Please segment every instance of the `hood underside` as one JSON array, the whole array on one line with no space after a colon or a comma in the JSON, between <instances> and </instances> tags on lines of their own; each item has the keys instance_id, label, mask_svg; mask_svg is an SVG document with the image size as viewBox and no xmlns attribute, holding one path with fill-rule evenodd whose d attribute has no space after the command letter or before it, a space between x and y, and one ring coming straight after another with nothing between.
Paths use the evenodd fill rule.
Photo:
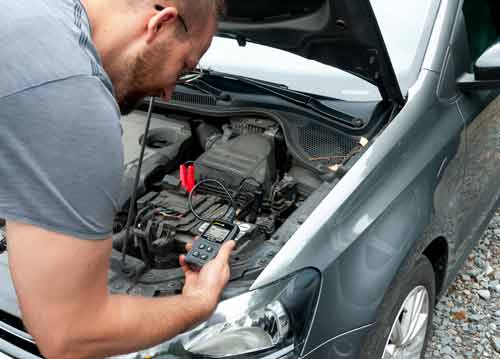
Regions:
<instances>
[{"instance_id":1,"label":"hood underside","mask_svg":"<svg viewBox=\"0 0 500 359\"><path fill-rule=\"evenodd\" d=\"M284 50L335 67L353 74L377 86L383 98L401 104L404 100L380 30L372 8L368 0L311 0L306 2L295 0L281 1L255 0L250 2L235 0L226 0L226 14L222 17L219 27L219 36L235 38L242 47L248 41Z\"/></svg>"}]
</instances>

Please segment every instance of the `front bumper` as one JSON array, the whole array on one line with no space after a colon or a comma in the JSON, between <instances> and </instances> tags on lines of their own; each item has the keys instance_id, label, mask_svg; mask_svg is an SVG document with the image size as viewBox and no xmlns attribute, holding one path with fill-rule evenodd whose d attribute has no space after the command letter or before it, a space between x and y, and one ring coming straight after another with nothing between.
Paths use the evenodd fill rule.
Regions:
<instances>
[{"instance_id":1,"label":"front bumper","mask_svg":"<svg viewBox=\"0 0 500 359\"><path fill-rule=\"evenodd\" d=\"M32 354L0 338L0 359L41 359L41 357Z\"/></svg>"},{"instance_id":2,"label":"front bumper","mask_svg":"<svg viewBox=\"0 0 500 359\"><path fill-rule=\"evenodd\" d=\"M326 341L322 344L302 356L301 359L359 359L361 355L361 349L364 341L374 324L370 324L353 330Z\"/></svg>"},{"instance_id":3,"label":"front bumper","mask_svg":"<svg viewBox=\"0 0 500 359\"><path fill-rule=\"evenodd\" d=\"M368 325L354 330L337 337L331 339L309 352L300 357L300 359L358 359L361 354L361 348L363 341L371 329L372 325ZM0 340L0 359L40 359L40 357L29 353L1 339ZM297 355L292 351L288 353L286 348L266 357L266 359L298 359Z\"/></svg>"},{"instance_id":4,"label":"front bumper","mask_svg":"<svg viewBox=\"0 0 500 359\"><path fill-rule=\"evenodd\" d=\"M12 357L8 356L5 354L0 352L0 359L13 359Z\"/></svg>"}]
</instances>

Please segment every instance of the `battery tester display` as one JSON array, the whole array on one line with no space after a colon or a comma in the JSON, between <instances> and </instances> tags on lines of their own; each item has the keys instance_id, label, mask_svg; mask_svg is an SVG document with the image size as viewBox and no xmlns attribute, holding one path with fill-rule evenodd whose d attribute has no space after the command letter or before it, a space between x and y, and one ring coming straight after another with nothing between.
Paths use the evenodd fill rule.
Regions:
<instances>
[{"instance_id":1,"label":"battery tester display","mask_svg":"<svg viewBox=\"0 0 500 359\"><path fill-rule=\"evenodd\" d=\"M236 239L239 233L239 227L237 224L220 221L212 221L201 235L200 239L194 242L193 247L186 256L186 263L192 266L199 268L212 259L215 258L222 244L227 241Z\"/></svg>"}]
</instances>

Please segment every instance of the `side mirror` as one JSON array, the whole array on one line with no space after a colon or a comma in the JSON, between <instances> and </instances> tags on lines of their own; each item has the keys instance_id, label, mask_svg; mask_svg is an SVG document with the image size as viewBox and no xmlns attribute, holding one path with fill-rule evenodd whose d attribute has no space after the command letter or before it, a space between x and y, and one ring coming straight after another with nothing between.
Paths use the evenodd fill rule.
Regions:
<instances>
[{"instance_id":1,"label":"side mirror","mask_svg":"<svg viewBox=\"0 0 500 359\"><path fill-rule=\"evenodd\" d=\"M479 57L474 66L474 74L465 73L458 79L457 84L458 88L462 90L481 90L500 89L500 43L496 43L490 47Z\"/></svg>"}]
</instances>

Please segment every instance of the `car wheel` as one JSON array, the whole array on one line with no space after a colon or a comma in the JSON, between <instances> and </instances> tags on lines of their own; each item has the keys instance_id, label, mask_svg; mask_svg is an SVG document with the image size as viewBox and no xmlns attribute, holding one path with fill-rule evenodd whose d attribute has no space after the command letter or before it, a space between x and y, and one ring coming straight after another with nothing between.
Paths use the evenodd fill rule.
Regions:
<instances>
[{"instance_id":1,"label":"car wheel","mask_svg":"<svg viewBox=\"0 0 500 359\"><path fill-rule=\"evenodd\" d=\"M382 302L376 323L373 330L364 343L361 354L361 358L366 359L420 359L424 357L425 349L431 333L432 317L436 294L435 285L435 277L432 265L426 256L421 256L412 268L398 275Z\"/></svg>"}]
</instances>

